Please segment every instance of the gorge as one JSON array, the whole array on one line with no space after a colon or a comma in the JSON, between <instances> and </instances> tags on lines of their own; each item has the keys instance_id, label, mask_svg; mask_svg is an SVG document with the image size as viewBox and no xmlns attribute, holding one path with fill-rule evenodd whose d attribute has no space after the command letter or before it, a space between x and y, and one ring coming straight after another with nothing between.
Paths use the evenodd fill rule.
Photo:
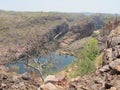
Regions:
<instances>
[{"instance_id":1,"label":"gorge","mask_svg":"<svg viewBox=\"0 0 120 90\"><path fill-rule=\"evenodd\" d=\"M114 87L119 89L119 83L116 84L113 82L119 78L119 65L115 63L118 62L119 56L119 26L119 21L115 21L116 16L111 14L105 14L93 13L86 15L83 13L68 13L46 12L20 12L0 11L0 72L0 89L3 90L62 90L97 90L104 90L114 88ZM37 73L36 70L43 74L43 81ZM81 72L88 75L82 76L80 73ZM26 69L27 65L34 68L27 68ZM86 70L90 70L89 74ZM98 59L97 63L96 57ZM95 67L94 65L95 62Z\"/></svg>"}]
</instances>

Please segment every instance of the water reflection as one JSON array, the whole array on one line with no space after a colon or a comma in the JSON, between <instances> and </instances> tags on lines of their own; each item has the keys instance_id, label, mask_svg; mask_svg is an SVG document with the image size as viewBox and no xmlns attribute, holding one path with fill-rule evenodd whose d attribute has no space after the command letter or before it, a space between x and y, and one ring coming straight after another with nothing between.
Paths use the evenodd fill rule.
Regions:
<instances>
[{"instance_id":1,"label":"water reflection","mask_svg":"<svg viewBox=\"0 0 120 90\"><path fill-rule=\"evenodd\" d=\"M59 71L63 69L72 62L75 58L74 56L66 55L61 55L57 53L53 53L55 54L48 55L42 58L40 58L40 61L43 65L43 63L47 63L46 66L43 66L44 71L44 75L45 74L53 72ZM20 73L30 72L34 70L31 68L26 67L26 64L25 66L24 61L20 60L19 61L15 63L5 65L10 68L12 68L14 65L14 67L18 67L17 73L19 73L22 74ZM49 67L47 66L52 65Z\"/></svg>"}]
</instances>

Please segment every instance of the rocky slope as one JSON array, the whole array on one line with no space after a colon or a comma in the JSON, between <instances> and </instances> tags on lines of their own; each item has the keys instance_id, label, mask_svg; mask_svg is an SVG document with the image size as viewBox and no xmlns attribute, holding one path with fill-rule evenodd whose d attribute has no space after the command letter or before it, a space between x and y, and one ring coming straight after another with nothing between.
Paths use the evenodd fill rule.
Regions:
<instances>
[{"instance_id":1,"label":"rocky slope","mask_svg":"<svg viewBox=\"0 0 120 90\"><path fill-rule=\"evenodd\" d=\"M40 88L43 90L120 90L120 59L120 26L115 29L111 31L111 32L107 38L106 43L106 48L104 50L103 62L102 66L97 68L96 71L89 75L87 75L82 77L78 76L77 78L69 79L67 78L62 76L62 75L58 77L59 76L53 75L49 75L51 76L46 77L45 82Z\"/></svg>"},{"instance_id":2,"label":"rocky slope","mask_svg":"<svg viewBox=\"0 0 120 90\"><path fill-rule=\"evenodd\" d=\"M52 41L52 42L57 41L60 43L58 44L57 49L60 47L65 49L69 47L75 50L80 49L81 45L84 42L80 42L78 43L74 41L78 40L78 41L82 38L90 36L93 32L94 28L94 21L85 16L77 14L68 15L68 13L65 17L64 14L55 14L41 13L43 14L35 13L36 14L30 13L19 13L9 12L7 15L4 12L0 13L0 64L3 64L11 60L15 60L25 53L28 48L26 50L26 43L31 48L30 43L26 42L26 39L27 38L32 38L28 40L34 41L33 36L37 34L38 40L39 39L46 42L48 41ZM17 74L13 72L1 65L0 66L0 89L3 90L118 90L120 89L119 85L120 79L119 81L120 75L120 65L119 67L120 60L119 62L120 56L120 26L116 29L111 31L111 34L107 37L105 37L106 47L104 50L104 53L103 66L98 68L95 72L90 75L87 75L82 77L78 76L77 78L70 79L67 77L63 75L50 75L46 77L44 82L42 83L40 78L34 74L33 73ZM81 40L85 41L90 40L86 38ZM75 44L72 43L75 42ZM32 36L27 36L30 35Z\"/></svg>"},{"instance_id":3,"label":"rocky slope","mask_svg":"<svg viewBox=\"0 0 120 90\"><path fill-rule=\"evenodd\" d=\"M0 66L0 90L37 90L40 86L41 79L37 76L34 74L27 73L21 74L16 74L16 73L11 71L7 68L3 66Z\"/></svg>"},{"instance_id":4,"label":"rocky slope","mask_svg":"<svg viewBox=\"0 0 120 90\"><path fill-rule=\"evenodd\" d=\"M106 48L104 50L103 64L102 67L98 68L95 72L88 76L80 77L75 79L70 83L69 87L74 87L74 89L72 90L119 90L120 88L120 83L119 85L120 79L119 80L120 76L120 65L119 67L120 63L120 26L118 27L114 30L112 30L110 34L107 38L107 39L106 43L107 41ZM76 88L78 89L75 89Z\"/></svg>"}]
</instances>

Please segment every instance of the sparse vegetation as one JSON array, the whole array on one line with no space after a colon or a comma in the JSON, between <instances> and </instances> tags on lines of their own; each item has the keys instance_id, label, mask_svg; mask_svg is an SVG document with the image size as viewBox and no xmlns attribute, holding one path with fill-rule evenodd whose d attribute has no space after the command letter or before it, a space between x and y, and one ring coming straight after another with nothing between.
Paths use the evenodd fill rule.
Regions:
<instances>
[{"instance_id":1,"label":"sparse vegetation","mask_svg":"<svg viewBox=\"0 0 120 90\"><path fill-rule=\"evenodd\" d=\"M82 75L88 74L95 70L95 66L94 63L95 59L98 55L99 53L98 48L98 44L97 46L98 42L95 38L92 38L88 41L90 42L88 42L84 45L83 49L78 52L78 58L80 58L73 63L73 64L75 67L76 68L75 73L71 74L72 77L75 77L79 75L84 76Z\"/></svg>"}]
</instances>

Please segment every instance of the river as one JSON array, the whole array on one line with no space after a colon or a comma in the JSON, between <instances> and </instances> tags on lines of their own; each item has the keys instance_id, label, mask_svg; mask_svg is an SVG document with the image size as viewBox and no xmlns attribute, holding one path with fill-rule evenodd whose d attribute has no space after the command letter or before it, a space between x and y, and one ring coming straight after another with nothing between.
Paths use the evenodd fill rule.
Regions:
<instances>
[{"instance_id":1,"label":"river","mask_svg":"<svg viewBox=\"0 0 120 90\"><path fill-rule=\"evenodd\" d=\"M47 65L51 67L46 68L42 68L44 69L44 74L49 74L53 72L58 72L62 70L70 64L71 64L74 59L75 61L75 57L74 56L66 55L61 55L57 53L53 53L53 54L45 56L46 57L42 58L44 57L40 58L40 61L42 64L46 62L51 62ZM16 69L15 71L19 74L23 74L22 73L34 71L33 69L28 67L24 64L24 60L18 60L17 62L13 63L6 64L6 67L10 68L11 70Z\"/></svg>"}]
</instances>

